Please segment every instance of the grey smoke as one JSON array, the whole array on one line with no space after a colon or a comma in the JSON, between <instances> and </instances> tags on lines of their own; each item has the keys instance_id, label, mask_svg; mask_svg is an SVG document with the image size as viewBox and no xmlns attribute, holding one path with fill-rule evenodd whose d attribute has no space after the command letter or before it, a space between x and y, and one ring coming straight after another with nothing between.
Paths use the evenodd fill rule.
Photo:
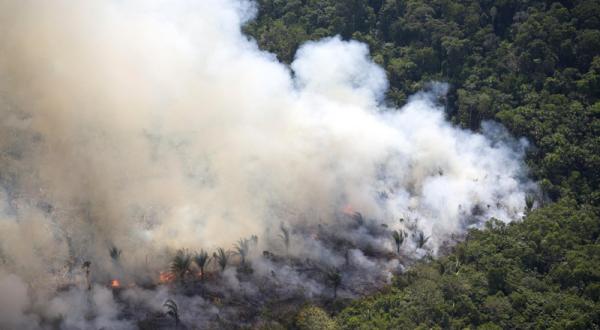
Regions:
<instances>
[{"instance_id":1,"label":"grey smoke","mask_svg":"<svg viewBox=\"0 0 600 330\"><path fill-rule=\"evenodd\" d=\"M277 295L319 297L328 289L316 275L324 265L347 267L346 281L384 283L408 261L436 252L446 242L492 217L508 222L522 218L526 193L535 189L522 162L527 142L513 139L497 124L485 123L480 134L451 126L437 100L448 86L434 83L430 92L417 94L401 109L388 108L383 101L388 84L383 70L370 59L367 45L334 37L302 45L290 67L283 65L242 34L239 28L254 15L254 3L242 0L203 0L43 1L0 0L0 280L0 327L44 328L59 320L62 328L127 328L133 324L121 315L160 311L168 291L130 288L118 302L104 286L114 275L129 283L153 281L176 249L230 247L239 239L255 234L261 238L250 258L255 269L253 280L243 280L235 264L223 275L224 290L235 288L245 297L260 299L261 285L275 282ZM296 260L308 260L304 266L285 264L263 258L262 249L284 256L285 252L277 236L282 220L293 229L289 254ZM195 320L207 320L227 311L202 298L179 297L186 319L192 317L195 306L204 306ZM429 239L421 249L410 238L403 244L403 258L395 260L391 229L421 232ZM86 293L81 263L92 260L93 291ZM107 252L112 245L124 250L117 265ZM347 287L340 288L342 298L358 295ZM361 212L364 222L356 224L352 212Z\"/></svg>"}]
</instances>

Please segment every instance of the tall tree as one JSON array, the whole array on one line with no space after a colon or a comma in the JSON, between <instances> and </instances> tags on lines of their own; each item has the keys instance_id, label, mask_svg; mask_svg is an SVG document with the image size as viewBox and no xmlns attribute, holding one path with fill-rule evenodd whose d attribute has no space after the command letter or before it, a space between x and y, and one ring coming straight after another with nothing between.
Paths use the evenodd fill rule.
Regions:
<instances>
[{"instance_id":1,"label":"tall tree","mask_svg":"<svg viewBox=\"0 0 600 330\"><path fill-rule=\"evenodd\" d=\"M171 262L170 267L171 273L182 283L184 283L186 275L190 270L192 259L190 253L182 249L177 251Z\"/></svg>"},{"instance_id":2,"label":"tall tree","mask_svg":"<svg viewBox=\"0 0 600 330\"><path fill-rule=\"evenodd\" d=\"M197 266L199 267L201 280L203 281L205 277L205 267L207 266L211 259L209 255L208 256L208 252L202 249L194 255L194 260Z\"/></svg>"},{"instance_id":3,"label":"tall tree","mask_svg":"<svg viewBox=\"0 0 600 330\"><path fill-rule=\"evenodd\" d=\"M224 271L228 265L230 253L222 248L218 248L216 252L213 255L213 256L219 265L221 269L221 271Z\"/></svg>"}]
</instances>

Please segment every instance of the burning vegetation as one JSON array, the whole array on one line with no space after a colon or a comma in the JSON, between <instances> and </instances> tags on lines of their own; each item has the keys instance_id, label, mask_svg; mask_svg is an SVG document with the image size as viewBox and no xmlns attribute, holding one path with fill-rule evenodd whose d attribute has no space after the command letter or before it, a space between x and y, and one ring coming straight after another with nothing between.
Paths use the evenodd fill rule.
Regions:
<instances>
[{"instance_id":1,"label":"burning vegetation","mask_svg":"<svg viewBox=\"0 0 600 330\"><path fill-rule=\"evenodd\" d=\"M229 249L219 247L211 254L203 248L196 252L185 249L174 251L163 266L169 270L159 271L151 282L132 282L125 287L120 279L112 279L109 286L113 291L114 299L122 308L116 318L127 319L143 329L170 328L193 328L199 324L204 328L239 328L256 326L265 322L285 322L289 312L310 304L336 310L344 306L354 298L369 294L390 283L393 275L401 272L412 263L423 256L431 256L435 252L428 243L428 238L417 228L418 219L397 219L397 225L403 229L393 230L387 223L365 217L359 212L349 213L345 209L336 216L335 222L311 224L280 225L279 230L261 240L255 235L239 240ZM84 265L87 278L91 278L91 261ZM450 247L454 242L455 237L442 244ZM115 256L114 247L108 251L111 257ZM91 291L95 284L88 283L87 290ZM124 277L135 278L132 274L123 274ZM265 309L270 311L268 316L264 314ZM122 251L125 257L128 251Z\"/></svg>"},{"instance_id":2,"label":"burning vegetation","mask_svg":"<svg viewBox=\"0 0 600 330\"><path fill-rule=\"evenodd\" d=\"M110 285L111 287L116 289L121 287L120 281L117 279L112 279Z\"/></svg>"},{"instance_id":3,"label":"burning vegetation","mask_svg":"<svg viewBox=\"0 0 600 330\"><path fill-rule=\"evenodd\" d=\"M528 178L523 158L527 142L511 138L501 126L485 122L477 134L457 128L447 121L441 102L449 85L432 82L399 109L389 107L384 98L388 84L384 70L371 59L367 45L334 37L303 44L289 66L262 51L240 29L254 14L254 2L243 0L210 0L36 1L0 0L0 169L0 289L0 328L18 329L240 328L289 318L290 312L307 303L336 309L352 299L380 288L416 260L436 255L473 227L478 227L492 217L504 222L518 220L536 204L524 196L538 190Z\"/></svg>"}]
</instances>

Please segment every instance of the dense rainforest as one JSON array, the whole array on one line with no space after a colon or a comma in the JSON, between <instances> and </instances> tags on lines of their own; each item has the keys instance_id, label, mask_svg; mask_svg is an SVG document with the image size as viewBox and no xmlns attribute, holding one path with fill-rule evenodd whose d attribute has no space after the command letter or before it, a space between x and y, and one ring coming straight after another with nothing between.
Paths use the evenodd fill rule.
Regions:
<instances>
[{"instance_id":1,"label":"dense rainforest","mask_svg":"<svg viewBox=\"0 0 600 330\"><path fill-rule=\"evenodd\" d=\"M246 32L258 41L260 47L274 53L284 62L291 62L299 45L306 41L335 35L368 43L373 59L386 70L391 85L386 100L396 106L402 106L410 95L424 88L433 80L450 83L446 106L449 119L457 125L477 131L484 120L500 121L514 136L527 138L531 144L526 158L531 174L541 188L541 195L528 201L530 210L522 221L506 225L491 219L484 228L470 231L465 240L442 256L421 261L405 273L397 276L392 285L376 295L336 306L308 306L280 324L301 329L410 329L414 328L543 329L600 329L600 0L555 1L514 0L259 0L257 18L245 27Z\"/></svg>"}]
</instances>

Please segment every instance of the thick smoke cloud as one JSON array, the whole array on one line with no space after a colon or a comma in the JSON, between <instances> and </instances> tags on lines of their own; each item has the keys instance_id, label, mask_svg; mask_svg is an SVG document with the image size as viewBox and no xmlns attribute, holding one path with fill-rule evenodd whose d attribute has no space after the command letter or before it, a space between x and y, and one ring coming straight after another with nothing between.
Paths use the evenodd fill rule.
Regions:
<instances>
[{"instance_id":1,"label":"thick smoke cloud","mask_svg":"<svg viewBox=\"0 0 600 330\"><path fill-rule=\"evenodd\" d=\"M92 282L105 283L115 274L132 282L152 277L168 263L167 258L175 249L229 247L239 238L259 235L259 249L282 250L278 237L280 222L297 229L290 242L290 255L338 266L348 263L376 278L389 279L390 272L400 270L399 260L381 260L365 255L361 246L384 253L394 253L393 243L383 226L429 237L425 249L408 239L404 246L405 254L415 257L436 252L443 243L492 217L505 221L520 219L525 205L525 194L533 189L522 163L525 142L512 140L500 126L486 122L480 135L451 126L437 102L447 86L433 83L431 92L414 95L402 109L390 109L383 103L387 85L385 72L370 59L367 45L335 37L302 45L290 67L280 64L274 55L263 52L239 30L255 11L252 2L228 0L179 1L175 0L74 1L0 0L0 297L0 327L36 327L61 318L64 328L90 327L126 328L132 325L118 318L120 308L106 288L93 284L93 311L84 310L85 275L80 263L92 260ZM346 253L323 246L306 228L323 228L356 245ZM377 230L364 226L335 231L343 213L361 212L365 219L377 219ZM278 277L309 287L308 296L324 289L287 266L277 270ZM140 291L127 294L132 306L143 300L149 309L161 309L151 300L164 299L164 291ZM270 276L272 261L255 256L256 273ZM118 266L106 252L114 245L125 251ZM232 286L246 285L246 291L258 290L249 283L236 283L235 273L224 276ZM74 283L80 286L56 293L57 286ZM209 304L198 298L195 305Z\"/></svg>"}]
</instances>

